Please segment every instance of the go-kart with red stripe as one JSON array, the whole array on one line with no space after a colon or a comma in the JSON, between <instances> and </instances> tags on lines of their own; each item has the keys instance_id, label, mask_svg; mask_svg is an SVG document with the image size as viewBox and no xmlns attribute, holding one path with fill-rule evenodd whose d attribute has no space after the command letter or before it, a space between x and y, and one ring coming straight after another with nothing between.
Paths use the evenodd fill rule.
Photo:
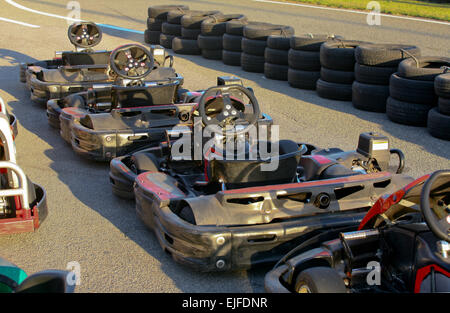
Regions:
<instances>
[{"instance_id":1,"label":"go-kart with red stripe","mask_svg":"<svg viewBox=\"0 0 450 313\"><path fill-rule=\"evenodd\" d=\"M1 150L0 171L0 235L27 232L31 232L39 228L47 215L46 193L42 187L30 181L22 170L16 163L15 146L9 119L6 115L0 112L0 135L1 139L0 152Z\"/></svg>"},{"instance_id":2,"label":"go-kart with red stripe","mask_svg":"<svg viewBox=\"0 0 450 313\"><path fill-rule=\"evenodd\" d=\"M412 293L450 292L450 170L441 170L420 178L391 193L381 196L367 213L356 231L347 232L337 229L313 238L297 247L280 260L276 266L265 276L265 287L268 292L329 293L369 292Z\"/></svg>"},{"instance_id":3,"label":"go-kart with red stripe","mask_svg":"<svg viewBox=\"0 0 450 313\"><path fill-rule=\"evenodd\" d=\"M228 108L227 90L222 87L214 87L205 92L199 100L199 111L204 128L212 124L222 125L224 132L228 122L245 128L232 140L243 140L244 151L221 149L217 145L207 149L204 158L187 160L174 154L179 148L179 141L162 143L159 147L148 148L126 157L112 160L110 176L115 194L129 197L130 180L134 178L134 192L138 216L156 235L163 249L171 255L174 260L201 271L221 271L250 268L261 263L275 262L287 251L316 234L332 229L345 227L355 229L367 211L382 194L393 191L413 179L407 176L387 172L391 153L387 139L371 133L361 134L358 151L345 152L338 149L317 149L312 145L300 144L287 140L266 143L268 147L279 147L278 152L264 157L251 158L252 149L262 149L262 139L253 146L245 130L257 123L257 115L238 114L239 118L233 119L233 108ZM223 108L210 115L206 107L208 97L219 90L222 90ZM246 93L255 112L260 111L253 93ZM263 168L273 162L279 165L270 171ZM212 139L216 143L224 140L221 135L215 134ZM402 159L399 170L404 165Z\"/></svg>"}]
</instances>

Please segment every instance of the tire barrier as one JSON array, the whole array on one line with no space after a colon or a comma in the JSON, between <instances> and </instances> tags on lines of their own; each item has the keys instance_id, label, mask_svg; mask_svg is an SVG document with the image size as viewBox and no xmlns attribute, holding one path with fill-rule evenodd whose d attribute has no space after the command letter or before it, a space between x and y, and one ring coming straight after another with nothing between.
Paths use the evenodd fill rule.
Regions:
<instances>
[{"instance_id":1,"label":"tire barrier","mask_svg":"<svg viewBox=\"0 0 450 313\"><path fill-rule=\"evenodd\" d=\"M183 5L156 5L148 7L147 28L144 33L144 41L149 44L160 44L160 36L162 32L163 24L167 22L168 12L175 10L188 10L190 7ZM167 45L168 39L166 36L163 40L165 45Z\"/></svg>"},{"instance_id":2,"label":"tire barrier","mask_svg":"<svg viewBox=\"0 0 450 313\"><path fill-rule=\"evenodd\" d=\"M450 140L450 73L442 74L437 76L434 81L435 92L438 97L438 106L431 109L428 114L428 118L427 122L428 128L429 133L434 137L446 140Z\"/></svg>"}]
</instances>

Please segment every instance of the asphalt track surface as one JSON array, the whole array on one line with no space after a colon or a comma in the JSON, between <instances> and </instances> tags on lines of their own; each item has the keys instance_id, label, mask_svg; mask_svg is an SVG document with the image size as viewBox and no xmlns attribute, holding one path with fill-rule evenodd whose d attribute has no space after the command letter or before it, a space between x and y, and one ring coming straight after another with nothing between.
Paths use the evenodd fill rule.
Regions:
<instances>
[{"instance_id":1,"label":"asphalt track surface","mask_svg":"<svg viewBox=\"0 0 450 313\"><path fill-rule=\"evenodd\" d=\"M0 255L21 267L28 273L50 268L64 269L69 261L78 261L81 266L81 284L77 290L85 292L263 292L263 276L268 268L228 273L197 273L177 264L163 252L153 234L144 227L135 216L134 203L113 196L108 181L108 165L86 161L77 156L48 124L44 108L32 103L24 85L19 82L18 63L52 58L55 50L68 50L72 48L66 36L68 24L66 20L25 11L0 0L0 17L40 26L33 28L0 20L0 94L7 103L10 112L15 114L19 121L19 135L16 141L19 164L33 181L45 187L48 199L49 216L37 232L0 237ZM224 65L219 61L208 61L199 56L175 55L175 67L185 78L185 88L200 89L215 85L217 75L236 75L242 78L246 85L253 87L263 111L271 115L275 122L280 125L281 137L311 143L324 147L356 148L359 133L367 131L377 131L390 137L392 146L403 150L407 159L406 173L414 177L440 169L450 168L450 143L429 136L426 129L394 124L383 114L365 112L354 109L350 103L321 99L314 92L290 88L287 83L265 79L262 74L246 73L239 68ZM177 1L173 3L188 4L192 9L203 10L218 9L225 13L243 13L253 20L294 26L296 33L334 33L353 39L377 42L416 44L422 49L424 55L450 56L450 26L423 22L382 17L380 26L367 26L366 15L244 0L234 1ZM147 5L164 4L168 1L101 1L81 1L81 19L142 31L146 29ZM97 49L112 49L120 44L143 41L143 36L137 33L104 28L103 40ZM20 5L37 10L67 17L66 1L42 0L16 0Z\"/></svg>"}]
</instances>

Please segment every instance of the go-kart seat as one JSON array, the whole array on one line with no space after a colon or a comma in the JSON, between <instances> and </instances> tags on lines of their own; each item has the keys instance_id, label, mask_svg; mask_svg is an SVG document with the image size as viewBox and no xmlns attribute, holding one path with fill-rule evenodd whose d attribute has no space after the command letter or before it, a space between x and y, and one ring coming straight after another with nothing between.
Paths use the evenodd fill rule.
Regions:
<instances>
[{"instance_id":1,"label":"go-kart seat","mask_svg":"<svg viewBox=\"0 0 450 313\"><path fill-rule=\"evenodd\" d=\"M302 153L304 153L295 142L288 140L281 140L279 143L279 155L266 160L259 159L253 160L246 159L240 160L213 159L208 162L207 174L210 182L225 183L227 188L240 188L250 186L255 186L275 184L289 183L293 182L296 176L298 163ZM278 167L272 171L263 169L262 165L275 161L275 158L278 158ZM267 146L270 147L270 142Z\"/></svg>"},{"instance_id":2,"label":"go-kart seat","mask_svg":"<svg viewBox=\"0 0 450 313\"><path fill-rule=\"evenodd\" d=\"M109 64L109 60L111 52L109 51L102 51L100 52L63 52L61 57L64 66L88 65Z\"/></svg>"}]
</instances>

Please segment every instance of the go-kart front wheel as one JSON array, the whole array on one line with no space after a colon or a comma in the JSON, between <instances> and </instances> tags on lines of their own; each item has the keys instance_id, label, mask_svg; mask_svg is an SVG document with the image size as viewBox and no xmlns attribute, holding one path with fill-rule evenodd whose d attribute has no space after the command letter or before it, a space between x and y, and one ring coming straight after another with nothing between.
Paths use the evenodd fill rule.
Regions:
<instances>
[{"instance_id":1,"label":"go-kart front wheel","mask_svg":"<svg viewBox=\"0 0 450 313\"><path fill-rule=\"evenodd\" d=\"M328 267L314 267L303 270L299 275L296 282L295 288L295 292L300 293L346 293L347 291L345 284L342 278L335 269Z\"/></svg>"}]
</instances>

